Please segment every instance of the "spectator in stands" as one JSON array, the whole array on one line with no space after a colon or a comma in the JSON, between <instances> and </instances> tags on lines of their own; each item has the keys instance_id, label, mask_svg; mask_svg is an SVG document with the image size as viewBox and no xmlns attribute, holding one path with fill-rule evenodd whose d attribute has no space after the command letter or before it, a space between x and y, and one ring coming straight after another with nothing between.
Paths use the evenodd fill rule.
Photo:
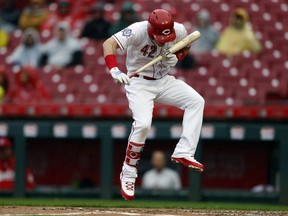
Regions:
<instances>
[{"instance_id":1,"label":"spectator in stands","mask_svg":"<svg viewBox=\"0 0 288 216\"><path fill-rule=\"evenodd\" d=\"M237 8L233 13L230 19L230 25L224 29L220 36L218 43L216 45L216 49L225 54L231 56L239 54L246 50L256 53L259 53L261 50L261 45L255 36L254 32L248 24L249 19L248 14L246 10L242 8Z\"/></svg>"},{"instance_id":2,"label":"spectator in stands","mask_svg":"<svg viewBox=\"0 0 288 216\"><path fill-rule=\"evenodd\" d=\"M20 14L20 11L16 8L15 1L16 0L4 0L2 8L0 10L0 16L1 24L2 28L6 30L7 32L11 32L17 29L18 27L18 22Z\"/></svg>"},{"instance_id":3,"label":"spectator in stands","mask_svg":"<svg viewBox=\"0 0 288 216\"><path fill-rule=\"evenodd\" d=\"M5 102L6 96L8 92L9 85L8 76L7 78L6 68L4 64L0 65L0 103L1 103Z\"/></svg>"},{"instance_id":4,"label":"spectator in stands","mask_svg":"<svg viewBox=\"0 0 288 216\"><path fill-rule=\"evenodd\" d=\"M19 22L19 26L21 29L25 29L31 27L35 28L39 30L42 24L47 18L49 13L45 3L45 0L30 0L30 4L23 10L20 16Z\"/></svg>"},{"instance_id":5,"label":"spectator in stands","mask_svg":"<svg viewBox=\"0 0 288 216\"><path fill-rule=\"evenodd\" d=\"M90 15L91 8L94 6L95 2L95 0L81 0L81 3L78 10L76 10L76 12L73 16L74 28L79 29L79 30L83 29L84 23L89 19Z\"/></svg>"},{"instance_id":6,"label":"spectator in stands","mask_svg":"<svg viewBox=\"0 0 288 216\"><path fill-rule=\"evenodd\" d=\"M111 25L111 23L105 19L104 12L104 4L102 3L97 3L91 10L91 17L89 21L84 25L84 28L81 34L81 37L85 37L91 39L97 40L106 39L108 38L108 32Z\"/></svg>"},{"instance_id":7,"label":"spectator in stands","mask_svg":"<svg viewBox=\"0 0 288 216\"><path fill-rule=\"evenodd\" d=\"M198 65L197 59L196 59L192 53L187 53L187 54L183 59L183 60L177 63L176 66L178 68L180 68L188 71L189 70L195 69Z\"/></svg>"},{"instance_id":8,"label":"spectator in stands","mask_svg":"<svg viewBox=\"0 0 288 216\"><path fill-rule=\"evenodd\" d=\"M33 28L29 28L24 31L24 32L21 43L14 49L12 53L8 58L9 62L13 64L24 65L29 65L34 67L38 67L41 54L40 47L38 31Z\"/></svg>"},{"instance_id":9,"label":"spectator in stands","mask_svg":"<svg viewBox=\"0 0 288 216\"><path fill-rule=\"evenodd\" d=\"M219 38L219 32L216 28L215 29L211 23L210 17L210 13L205 9L204 9L200 11L199 11L196 17L195 22L195 27L193 31L197 30L201 33L201 37L198 40L191 44L191 48L190 51L195 55L199 55L203 54L208 53L214 49L217 42Z\"/></svg>"},{"instance_id":10,"label":"spectator in stands","mask_svg":"<svg viewBox=\"0 0 288 216\"><path fill-rule=\"evenodd\" d=\"M41 65L50 65L57 68L60 68L83 64L83 50L79 40L71 36L69 28L69 24L66 22L59 22L55 29L54 37L43 46L42 51L42 56L40 62Z\"/></svg>"},{"instance_id":11,"label":"spectator in stands","mask_svg":"<svg viewBox=\"0 0 288 216\"><path fill-rule=\"evenodd\" d=\"M3 29L2 28L0 23L0 48L2 47L6 47L8 45L9 41L9 36L7 32Z\"/></svg>"},{"instance_id":12,"label":"spectator in stands","mask_svg":"<svg viewBox=\"0 0 288 216\"><path fill-rule=\"evenodd\" d=\"M38 103L45 102L49 102L51 98L46 88L40 79L39 80L38 74L39 72L34 68L30 66L23 66L18 73L15 74L15 87L11 92L9 96L9 101L13 103L25 103L30 102L28 103L34 102Z\"/></svg>"},{"instance_id":13,"label":"spectator in stands","mask_svg":"<svg viewBox=\"0 0 288 216\"><path fill-rule=\"evenodd\" d=\"M124 2L122 5L120 14L120 18L114 25L113 23L109 31L109 35L112 35L130 25L135 22L139 21L140 20L136 13L134 9L134 4L131 2Z\"/></svg>"},{"instance_id":14,"label":"spectator in stands","mask_svg":"<svg viewBox=\"0 0 288 216\"><path fill-rule=\"evenodd\" d=\"M156 190L177 190L181 189L181 181L179 176L177 172L170 168L166 167L166 162L165 153L162 151L157 150L159 151L154 151L152 155L151 163L153 167L152 169L147 171L143 176L142 181L142 187L143 189Z\"/></svg>"},{"instance_id":15,"label":"spectator in stands","mask_svg":"<svg viewBox=\"0 0 288 216\"><path fill-rule=\"evenodd\" d=\"M15 158L13 154L12 145L12 143L10 139L5 137L1 137L0 140L0 190L13 190L14 188L15 176ZM26 180L25 185L27 190L31 190L35 188L35 183L34 176L31 171L30 168L26 168Z\"/></svg>"},{"instance_id":16,"label":"spectator in stands","mask_svg":"<svg viewBox=\"0 0 288 216\"><path fill-rule=\"evenodd\" d=\"M15 0L15 3L16 7L20 9L20 10L24 8L28 5L30 0Z\"/></svg>"},{"instance_id":17,"label":"spectator in stands","mask_svg":"<svg viewBox=\"0 0 288 216\"><path fill-rule=\"evenodd\" d=\"M58 0L57 4L57 8L55 12L51 12L48 17L45 21L41 26L41 32L45 30L50 30L51 32L57 23L64 21L69 23L70 27L70 29L72 29L74 28L72 12L72 4L71 0Z\"/></svg>"},{"instance_id":18,"label":"spectator in stands","mask_svg":"<svg viewBox=\"0 0 288 216\"><path fill-rule=\"evenodd\" d=\"M192 53L188 52L184 58L176 64L176 67L182 69L186 70L190 70L196 68L198 63L197 62L197 61ZM168 6L170 7L166 10L173 16L174 20L175 21L179 22L177 20L179 14L178 10L174 7Z\"/></svg>"}]
</instances>

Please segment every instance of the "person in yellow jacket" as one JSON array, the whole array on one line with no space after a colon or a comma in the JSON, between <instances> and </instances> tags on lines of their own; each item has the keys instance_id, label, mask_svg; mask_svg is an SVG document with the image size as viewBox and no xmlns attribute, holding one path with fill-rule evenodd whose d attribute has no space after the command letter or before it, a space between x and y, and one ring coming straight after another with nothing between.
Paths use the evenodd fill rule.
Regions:
<instances>
[{"instance_id":1,"label":"person in yellow jacket","mask_svg":"<svg viewBox=\"0 0 288 216\"><path fill-rule=\"evenodd\" d=\"M257 39L252 29L248 24L249 18L248 14L246 10L242 8L237 8L233 13L230 19L230 25L225 28L221 34L219 39L216 45L216 50L229 56L231 56L239 54L246 50L256 53L261 52L261 44Z\"/></svg>"},{"instance_id":2,"label":"person in yellow jacket","mask_svg":"<svg viewBox=\"0 0 288 216\"><path fill-rule=\"evenodd\" d=\"M47 18L49 14L47 9L45 6L45 0L30 0L30 2L29 6L24 9L20 16L19 23L19 27L22 29L26 29L30 27L32 27L36 29L39 29L41 25Z\"/></svg>"},{"instance_id":3,"label":"person in yellow jacket","mask_svg":"<svg viewBox=\"0 0 288 216\"><path fill-rule=\"evenodd\" d=\"M2 30L0 26L0 48L2 47L6 47L8 44L9 40L9 36L7 32L3 29Z\"/></svg>"}]
</instances>

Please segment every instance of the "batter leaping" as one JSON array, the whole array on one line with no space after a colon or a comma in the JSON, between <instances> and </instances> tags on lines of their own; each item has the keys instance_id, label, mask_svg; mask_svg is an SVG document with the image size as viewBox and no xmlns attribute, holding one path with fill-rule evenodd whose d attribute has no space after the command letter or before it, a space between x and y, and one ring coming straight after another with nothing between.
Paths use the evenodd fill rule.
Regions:
<instances>
[{"instance_id":1,"label":"batter leaping","mask_svg":"<svg viewBox=\"0 0 288 216\"><path fill-rule=\"evenodd\" d=\"M152 114L155 102L175 106L184 111L182 126L183 130L180 138L171 157L171 160L178 163L200 172L204 172L204 165L198 162L194 157L198 142L202 125L204 105L204 100L200 94L196 92L193 88L184 82L168 74L171 67L175 66L177 62L182 60L188 52L189 48L188 46L174 54L170 53L161 61L148 68L139 74L131 78L128 77L139 68L163 53L172 46L187 36L187 31L183 25L174 21L170 13L165 10L159 9L155 9L150 15L147 21L136 22L119 32L113 35L103 43L104 55L106 64L110 71L112 77L120 84L125 84L126 94L134 120L128 142L125 158L120 176L121 186L121 193L124 198L128 200L134 199L135 195L135 183L137 176L137 167L152 121ZM126 62L127 74L119 70L117 66L116 51L119 48L127 52Z\"/></svg>"}]
</instances>

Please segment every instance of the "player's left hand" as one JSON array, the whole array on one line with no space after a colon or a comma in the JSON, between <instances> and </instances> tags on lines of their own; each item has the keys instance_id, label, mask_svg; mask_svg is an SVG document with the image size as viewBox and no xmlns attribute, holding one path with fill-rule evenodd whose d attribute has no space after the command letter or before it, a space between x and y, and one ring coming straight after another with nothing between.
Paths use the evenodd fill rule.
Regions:
<instances>
[{"instance_id":1,"label":"player's left hand","mask_svg":"<svg viewBox=\"0 0 288 216\"><path fill-rule=\"evenodd\" d=\"M130 80L129 76L124 73L121 71L116 67L115 67L111 69L110 72L110 73L113 78L117 83L118 85L125 84L130 85Z\"/></svg>"},{"instance_id":2,"label":"player's left hand","mask_svg":"<svg viewBox=\"0 0 288 216\"><path fill-rule=\"evenodd\" d=\"M168 66L173 67L177 64L178 60L177 56L175 54L171 53L169 53L164 59L164 64L166 64Z\"/></svg>"}]
</instances>

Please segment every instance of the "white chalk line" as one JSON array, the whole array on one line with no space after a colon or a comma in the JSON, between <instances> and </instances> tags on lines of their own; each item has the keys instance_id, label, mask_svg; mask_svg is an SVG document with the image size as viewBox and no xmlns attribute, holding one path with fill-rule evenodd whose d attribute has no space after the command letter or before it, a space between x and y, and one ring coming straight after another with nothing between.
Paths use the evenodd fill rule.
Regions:
<instances>
[{"instance_id":1,"label":"white chalk line","mask_svg":"<svg viewBox=\"0 0 288 216\"><path fill-rule=\"evenodd\" d=\"M86 212L80 211L82 212L78 212L62 213L41 213L17 214L1 214L0 216L27 216L31 215L36 216L62 216L79 215L90 215L97 214L95 215L106 214L119 214L124 215L137 216L142 214L134 213L123 212L111 211L98 211Z\"/></svg>"},{"instance_id":2,"label":"white chalk line","mask_svg":"<svg viewBox=\"0 0 288 216\"><path fill-rule=\"evenodd\" d=\"M84 211L79 212L61 213L45 213L21 214L1 214L0 216L27 216L31 215L36 216L61 216L86 215L102 215L100 214L106 215L107 213L107 215L111 214L112 215L116 214L133 216L137 216L141 215L145 216L153 215L146 213L142 214L136 213L120 212L116 211L103 211L97 210L99 211L83 212ZM164 214L152 214L154 215L152 216L176 216L178 215Z\"/></svg>"}]
</instances>

